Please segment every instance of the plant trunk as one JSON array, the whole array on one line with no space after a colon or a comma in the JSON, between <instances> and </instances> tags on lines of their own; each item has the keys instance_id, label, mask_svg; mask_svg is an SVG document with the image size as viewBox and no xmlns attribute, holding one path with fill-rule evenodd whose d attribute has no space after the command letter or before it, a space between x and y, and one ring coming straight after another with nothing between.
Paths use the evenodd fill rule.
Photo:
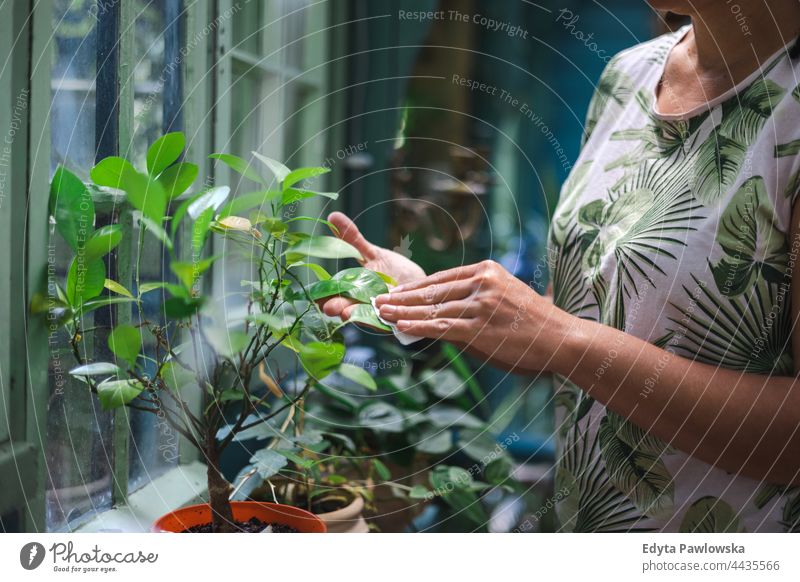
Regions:
<instances>
[{"instance_id":1,"label":"plant trunk","mask_svg":"<svg viewBox=\"0 0 800 582\"><path fill-rule=\"evenodd\" d=\"M225 533L235 531L229 496L233 490L229 482L224 478L219 469L219 454L215 437L211 435L206 442L207 470L207 480L209 503L211 507L213 530L218 533Z\"/></svg>"}]
</instances>

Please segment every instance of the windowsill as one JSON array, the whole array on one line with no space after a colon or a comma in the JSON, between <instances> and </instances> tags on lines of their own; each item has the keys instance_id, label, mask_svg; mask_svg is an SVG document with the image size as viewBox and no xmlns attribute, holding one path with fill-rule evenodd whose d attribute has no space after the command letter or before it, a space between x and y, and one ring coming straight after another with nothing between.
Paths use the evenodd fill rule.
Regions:
<instances>
[{"instance_id":1,"label":"windowsill","mask_svg":"<svg viewBox=\"0 0 800 582\"><path fill-rule=\"evenodd\" d=\"M98 515L73 531L83 533L110 532L121 533L136 533L149 532L154 521L163 514L180 507L194 503L202 502L207 489L206 484L206 465L196 461L185 465L181 465L159 477L130 495L126 505L115 507Z\"/></svg>"}]
</instances>

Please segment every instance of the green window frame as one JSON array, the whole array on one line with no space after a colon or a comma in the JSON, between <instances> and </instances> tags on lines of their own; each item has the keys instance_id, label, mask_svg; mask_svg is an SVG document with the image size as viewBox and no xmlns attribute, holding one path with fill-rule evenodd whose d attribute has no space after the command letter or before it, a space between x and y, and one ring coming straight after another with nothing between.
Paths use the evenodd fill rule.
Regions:
<instances>
[{"instance_id":1,"label":"green window frame","mask_svg":"<svg viewBox=\"0 0 800 582\"><path fill-rule=\"evenodd\" d=\"M53 0L26 0L0 3L0 49L9 59L0 72L0 131L19 125L7 152L0 141L0 332L4 336L0 346L0 492L0 531L44 531L47 478L45 423L49 393L48 352L47 348L47 328L26 316L31 295L45 286L48 263L48 205L50 170L50 127ZM188 139L187 157L200 165L200 176L213 176L222 184L232 179L225 168L213 166L204 156L216 149L225 150L236 136L232 110L235 91L226 91L242 71L266 83L272 82L278 93L292 90L293 99L279 111L259 103L260 128L270 130L280 150L273 153L299 166L327 158L324 135L330 110L326 100L329 77L325 64L331 39L327 27L334 9L327 2L278 0L257 3L267 8L259 16L260 52L254 56L232 42L235 27L230 19L244 0L174 0L182 15L180 20L185 51L177 51L185 94L179 108ZM78 531L146 530L154 518L170 509L200 499L205 491L205 466L186 442L180 444L180 464L135 491L128 491L130 432L128 411L114 412L112 479L112 507L68 527ZM136 14L133 0L117 2L119 39L117 76L119 84L118 150L124 155L132 149L134 130L132 63ZM306 33L296 42L303 43L298 62L292 64L277 58L293 30L279 25L290 12L302 13ZM125 225L128 239L134 235L130 210L121 210L119 221ZM118 256L119 280L125 282L126 255ZM98 192L96 204L113 204L113 195ZM14 106L22 94L25 107ZM299 134L307 139L302 144L293 138Z\"/></svg>"}]
</instances>

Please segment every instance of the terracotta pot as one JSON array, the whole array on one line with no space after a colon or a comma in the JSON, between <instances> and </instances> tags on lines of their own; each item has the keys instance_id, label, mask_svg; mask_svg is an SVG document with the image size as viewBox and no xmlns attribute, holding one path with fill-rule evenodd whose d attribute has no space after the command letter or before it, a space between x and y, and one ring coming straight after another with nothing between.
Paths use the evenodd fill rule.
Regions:
<instances>
[{"instance_id":1,"label":"terracotta pot","mask_svg":"<svg viewBox=\"0 0 800 582\"><path fill-rule=\"evenodd\" d=\"M363 498L359 496L355 496L353 500L348 506L331 512L316 514L318 518L322 520L327 527L327 531L331 533L366 533L370 530L362 514L365 505Z\"/></svg>"},{"instance_id":2,"label":"terracotta pot","mask_svg":"<svg viewBox=\"0 0 800 582\"><path fill-rule=\"evenodd\" d=\"M296 529L302 533L326 533L328 529L324 520L307 511L291 506L266 502L242 501L232 501L231 505L234 519L238 521L247 521L254 517L264 522L273 522L283 524ZM205 524L212 522L210 504L199 504L185 507L164 515L155 522L152 529L155 532L163 532L180 533L193 526Z\"/></svg>"}]
</instances>

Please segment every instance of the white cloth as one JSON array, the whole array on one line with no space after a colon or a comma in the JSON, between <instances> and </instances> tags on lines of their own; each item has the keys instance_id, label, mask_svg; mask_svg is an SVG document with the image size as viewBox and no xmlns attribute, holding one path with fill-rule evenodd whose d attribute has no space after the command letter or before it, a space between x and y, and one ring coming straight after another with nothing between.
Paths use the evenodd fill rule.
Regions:
<instances>
[{"instance_id":1,"label":"white cloth","mask_svg":"<svg viewBox=\"0 0 800 582\"><path fill-rule=\"evenodd\" d=\"M424 338L411 335L397 330L396 325L383 319L380 315L379 310L375 303L375 299L374 297L370 300L376 315L381 322L391 328L394 335L401 345L410 345Z\"/></svg>"}]
</instances>

